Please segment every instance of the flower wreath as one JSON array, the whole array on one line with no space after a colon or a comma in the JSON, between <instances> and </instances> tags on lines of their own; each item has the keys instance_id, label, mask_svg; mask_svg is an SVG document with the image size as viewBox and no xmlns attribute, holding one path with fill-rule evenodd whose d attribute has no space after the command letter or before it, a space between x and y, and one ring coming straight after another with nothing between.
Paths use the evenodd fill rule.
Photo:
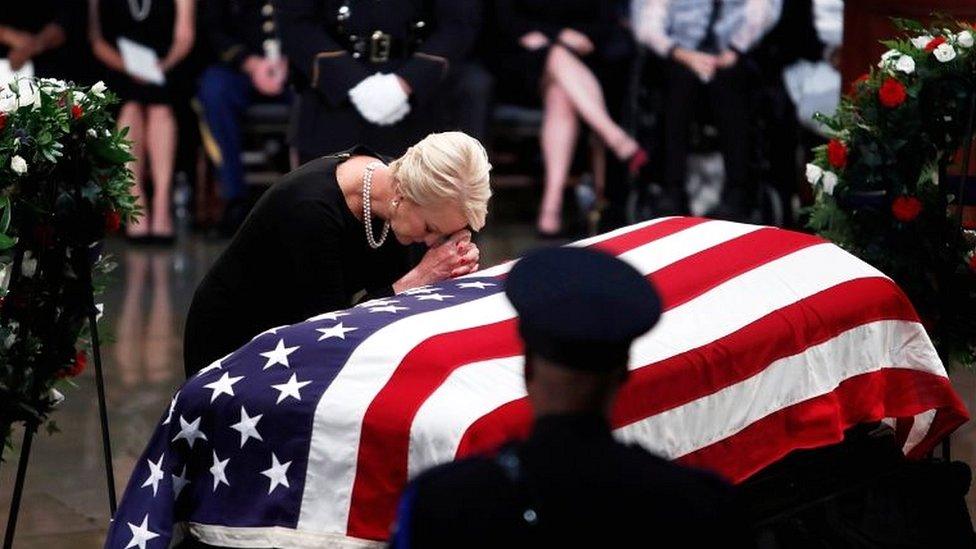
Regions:
<instances>
[{"instance_id":1,"label":"flower wreath","mask_svg":"<svg viewBox=\"0 0 976 549\"><path fill-rule=\"evenodd\" d=\"M0 437L9 445L10 428L17 422L45 423L54 406L63 398L59 390L86 367L89 344L87 319L92 309L92 293L101 291L105 275L114 265L98 253L100 240L139 213L130 190L132 179L126 164L132 159L125 130L118 131L109 109L118 99L100 82L88 88L53 79L20 78L0 89ZM48 423L48 430L57 429L53 423Z\"/></svg>"},{"instance_id":2,"label":"flower wreath","mask_svg":"<svg viewBox=\"0 0 976 549\"><path fill-rule=\"evenodd\" d=\"M931 30L914 21L895 20L901 30L912 37L881 42L889 48L875 68L855 81L833 116L816 115L829 128L832 137L827 144L814 149L814 161L807 165L806 176L815 189L815 203L810 210L809 227L885 272L901 286L912 301L944 359L972 367L976 364L976 230L976 224L962 222L965 207L976 203L976 188L960 194L958 179L947 176L972 151L959 149L971 131L976 101L976 30L971 24L941 21Z\"/></svg>"}]
</instances>

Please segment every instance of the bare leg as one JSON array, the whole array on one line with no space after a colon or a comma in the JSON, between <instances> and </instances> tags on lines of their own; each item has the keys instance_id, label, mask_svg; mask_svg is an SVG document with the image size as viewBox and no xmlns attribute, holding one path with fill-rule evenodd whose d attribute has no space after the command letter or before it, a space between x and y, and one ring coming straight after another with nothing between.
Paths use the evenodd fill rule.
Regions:
<instances>
[{"instance_id":1,"label":"bare leg","mask_svg":"<svg viewBox=\"0 0 976 549\"><path fill-rule=\"evenodd\" d=\"M171 236L173 232L173 223L171 209L171 189L176 149L176 124L171 108L164 105L150 105L147 110L147 146L149 154L149 162L154 184L154 198L152 206L152 234L159 236Z\"/></svg>"},{"instance_id":2,"label":"bare leg","mask_svg":"<svg viewBox=\"0 0 976 549\"><path fill-rule=\"evenodd\" d=\"M147 236L149 229L149 213L146 207L146 197L144 183L146 141L145 130L145 113L141 104L134 102L126 102L121 109L117 123L120 128L129 127L128 137L132 143L131 152L134 158L128 166L133 175L134 185L131 192L136 198L136 202L143 210L143 216L137 220L129 223L126 229L128 235L134 237Z\"/></svg>"},{"instance_id":3,"label":"bare leg","mask_svg":"<svg viewBox=\"0 0 976 549\"><path fill-rule=\"evenodd\" d=\"M545 167L545 188L538 219L537 227L540 232L551 234L560 231L563 191L569 173L578 135L579 125L577 115L569 95L559 84L550 81L544 88L544 114L540 137Z\"/></svg>"},{"instance_id":4,"label":"bare leg","mask_svg":"<svg viewBox=\"0 0 976 549\"><path fill-rule=\"evenodd\" d=\"M587 66L581 61L562 47L552 47L546 65L546 72L554 81L560 85L569 97L576 111L613 151L619 159L625 160L635 153L639 147L638 143L623 130L611 117L606 108L602 88L599 82Z\"/></svg>"}]
</instances>

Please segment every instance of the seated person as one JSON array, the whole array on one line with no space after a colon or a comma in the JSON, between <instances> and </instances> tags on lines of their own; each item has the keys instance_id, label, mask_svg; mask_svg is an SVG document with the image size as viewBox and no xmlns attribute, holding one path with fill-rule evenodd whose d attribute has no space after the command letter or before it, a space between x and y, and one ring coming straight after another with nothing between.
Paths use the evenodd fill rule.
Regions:
<instances>
[{"instance_id":1,"label":"seated person","mask_svg":"<svg viewBox=\"0 0 976 549\"><path fill-rule=\"evenodd\" d=\"M30 2L7 2L0 12L0 58L4 58L9 62L11 71L21 71L27 63L33 63L33 76L63 78L62 70L53 52L62 46L66 39L66 7L60 0L38 0ZM0 86L7 84L0 81Z\"/></svg>"},{"instance_id":2,"label":"seated person","mask_svg":"<svg viewBox=\"0 0 976 549\"><path fill-rule=\"evenodd\" d=\"M654 326L660 314L660 299L651 285L628 264L600 252L579 248L550 248L527 256L515 264L506 281L505 292L519 315L519 332L525 345L525 384L536 422L528 441L503 448L496 457L479 457L442 465L421 474L404 492L392 547L624 547L644 538L650 545L692 547L740 547L744 539L728 508L731 490L726 483L709 474L680 467L639 448L614 441L608 415L626 376L631 342Z\"/></svg>"},{"instance_id":3,"label":"seated person","mask_svg":"<svg viewBox=\"0 0 976 549\"><path fill-rule=\"evenodd\" d=\"M750 77L745 56L779 17L781 0L717 0L713 2L694 0L634 0L634 26L637 39L665 61L664 142L666 202L657 208L664 214L689 212L685 188L690 125L698 93L703 87L711 104L719 134L725 170L722 202L710 215L715 217L746 218L755 206L757 189L748 170L751 148Z\"/></svg>"},{"instance_id":4,"label":"seated person","mask_svg":"<svg viewBox=\"0 0 976 549\"><path fill-rule=\"evenodd\" d=\"M558 236L562 228L562 198L576 146L580 118L604 141L618 159L627 163L630 174L635 175L647 161L647 155L630 135L612 119L607 108L602 84L594 74L596 68L608 62L608 46L619 43L620 34L627 34L617 19L614 2L603 0L548 1L544 0L495 0L495 15L501 35L496 60L501 82L518 82L522 94L528 97L541 96L544 110L540 139L545 169L545 189L537 220L537 230L542 237Z\"/></svg>"},{"instance_id":5,"label":"seated person","mask_svg":"<svg viewBox=\"0 0 976 549\"><path fill-rule=\"evenodd\" d=\"M242 148L241 119L246 109L258 98L283 98L288 75L287 61L282 56L274 20L274 6L270 0L208 0L201 4L202 15L201 28L220 61L206 69L201 77L198 97L202 107L206 124L220 151L218 166L222 197L225 203L224 212L220 225L221 233L232 235L247 214L243 163L241 158Z\"/></svg>"}]
</instances>

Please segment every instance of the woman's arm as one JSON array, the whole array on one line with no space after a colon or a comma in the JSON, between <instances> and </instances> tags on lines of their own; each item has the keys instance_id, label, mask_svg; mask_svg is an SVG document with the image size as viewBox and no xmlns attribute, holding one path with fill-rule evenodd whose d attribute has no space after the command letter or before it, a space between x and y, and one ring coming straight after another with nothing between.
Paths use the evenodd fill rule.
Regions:
<instances>
[{"instance_id":1,"label":"woman's arm","mask_svg":"<svg viewBox=\"0 0 976 549\"><path fill-rule=\"evenodd\" d=\"M667 18L671 0L635 0L633 6L633 25L637 40L655 52L659 57L668 58L676 45L667 32Z\"/></svg>"},{"instance_id":2,"label":"woman's arm","mask_svg":"<svg viewBox=\"0 0 976 549\"><path fill-rule=\"evenodd\" d=\"M195 38L195 9L194 0L176 0L176 18L174 27L173 42L169 51L160 64L161 69L165 72L169 71L184 59L192 50Z\"/></svg>"},{"instance_id":3,"label":"woman's arm","mask_svg":"<svg viewBox=\"0 0 976 549\"><path fill-rule=\"evenodd\" d=\"M118 51L107 42L104 38L101 31L99 13L99 0L89 0L89 20L88 33L94 56L100 61L111 69L120 72L124 72L125 68L122 58Z\"/></svg>"}]
</instances>

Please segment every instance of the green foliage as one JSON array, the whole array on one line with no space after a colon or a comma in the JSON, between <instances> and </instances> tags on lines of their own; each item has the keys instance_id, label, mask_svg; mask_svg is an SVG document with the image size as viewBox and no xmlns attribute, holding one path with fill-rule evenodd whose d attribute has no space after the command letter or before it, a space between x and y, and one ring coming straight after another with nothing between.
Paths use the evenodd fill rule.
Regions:
<instances>
[{"instance_id":1,"label":"green foliage","mask_svg":"<svg viewBox=\"0 0 976 549\"><path fill-rule=\"evenodd\" d=\"M816 202L809 210L809 227L893 277L909 296L945 361L976 367L976 240L960 225L958 200L942 175L962 144L967 121L972 118L973 95L976 91L976 49L971 42L976 33L972 25L957 23L942 17L933 29L911 20L894 20L898 27L915 38L904 37L881 42L889 48L880 63L857 81L832 116L816 115L846 151L846 162L832 162L826 146L815 149L813 162L808 167L808 178L816 191Z\"/></svg>"},{"instance_id":2,"label":"green foliage","mask_svg":"<svg viewBox=\"0 0 976 549\"><path fill-rule=\"evenodd\" d=\"M87 358L92 289L99 294L105 287L105 276L115 264L97 252L107 230L140 214L130 190L133 180L126 164L132 159L125 129L118 130L109 108L118 100L101 82L88 89L54 79L21 79L0 90L0 435L8 447L11 427L17 423L45 424L58 399L56 388L67 390L72 386L66 378L79 374ZM46 423L49 434L57 431L57 425Z\"/></svg>"}]
</instances>

